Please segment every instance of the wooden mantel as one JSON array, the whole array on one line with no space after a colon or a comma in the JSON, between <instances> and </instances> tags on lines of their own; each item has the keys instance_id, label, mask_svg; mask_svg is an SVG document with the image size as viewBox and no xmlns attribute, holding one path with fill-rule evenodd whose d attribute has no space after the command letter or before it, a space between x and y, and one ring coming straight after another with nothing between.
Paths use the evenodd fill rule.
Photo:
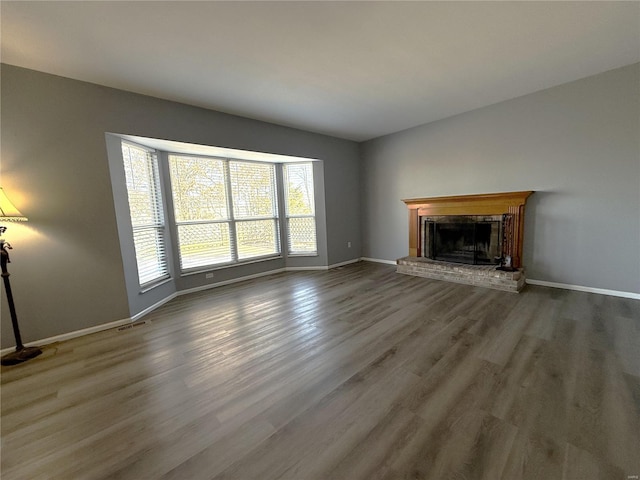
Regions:
<instances>
[{"instance_id":1,"label":"wooden mantel","mask_svg":"<svg viewBox=\"0 0 640 480\"><path fill-rule=\"evenodd\" d=\"M510 192L454 196L407 199L403 200L409 209L409 256L418 257L422 256L420 238L420 217L438 215L509 215L509 234L503 247L504 252L512 257L512 265L516 268L521 268L524 231L524 207L527 199L534 191L521 191L517 192Z\"/></svg>"}]
</instances>

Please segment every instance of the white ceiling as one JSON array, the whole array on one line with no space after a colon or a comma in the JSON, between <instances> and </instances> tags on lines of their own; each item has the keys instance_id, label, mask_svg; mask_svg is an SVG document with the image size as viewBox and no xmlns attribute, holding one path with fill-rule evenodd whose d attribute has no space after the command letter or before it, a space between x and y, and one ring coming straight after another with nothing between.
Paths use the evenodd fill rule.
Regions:
<instances>
[{"instance_id":1,"label":"white ceiling","mask_svg":"<svg viewBox=\"0 0 640 480\"><path fill-rule=\"evenodd\" d=\"M358 141L384 135L640 61L640 2L248 2L174 1L152 2L37 2L1 0L1 62L45 72Z\"/></svg>"}]
</instances>

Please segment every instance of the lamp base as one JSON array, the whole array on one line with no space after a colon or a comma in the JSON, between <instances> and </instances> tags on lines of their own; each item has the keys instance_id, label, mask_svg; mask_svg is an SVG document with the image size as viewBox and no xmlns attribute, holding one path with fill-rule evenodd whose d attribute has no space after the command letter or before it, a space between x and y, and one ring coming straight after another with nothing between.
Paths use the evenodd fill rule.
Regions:
<instances>
[{"instance_id":1,"label":"lamp base","mask_svg":"<svg viewBox=\"0 0 640 480\"><path fill-rule=\"evenodd\" d=\"M15 365L36 357L42 353L41 349L37 347L23 347L3 356L0 361L1 365Z\"/></svg>"}]
</instances>

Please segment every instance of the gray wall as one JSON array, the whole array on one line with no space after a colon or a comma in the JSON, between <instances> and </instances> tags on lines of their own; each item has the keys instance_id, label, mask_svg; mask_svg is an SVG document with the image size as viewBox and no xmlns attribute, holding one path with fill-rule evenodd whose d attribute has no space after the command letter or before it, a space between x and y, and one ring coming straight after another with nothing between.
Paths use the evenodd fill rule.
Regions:
<instances>
[{"instance_id":1,"label":"gray wall","mask_svg":"<svg viewBox=\"0 0 640 480\"><path fill-rule=\"evenodd\" d=\"M359 151L356 143L59 77L3 64L1 72L1 150L2 172L0 183L30 220L26 225L10 226L6 238L14 244L10 272L24 342L83 329L130 317L104 133L109 132L289 155L322 159L324 167L328 265L360 257ZM2 348L14 345L5 298L2 293ZM180 288L197 287L205 282L190 278ZM346 241L352 241L352 249L346 249Z\"/></svg>"},{"instance_id":2,"label":"gray wall","mask_svg":"<svg viewBox=\"0 0 640 480\"><path fill-rule=\"evenodd\" d=\"M636 293L640 293L640 64L635 64L370 141L362 144L363 257L391 260L408 255L408 213L401 199L436 196L509 191L536 190L527 203L525 226L524 262L528 278L550 282Z\"/></svg>"}]
</instances>

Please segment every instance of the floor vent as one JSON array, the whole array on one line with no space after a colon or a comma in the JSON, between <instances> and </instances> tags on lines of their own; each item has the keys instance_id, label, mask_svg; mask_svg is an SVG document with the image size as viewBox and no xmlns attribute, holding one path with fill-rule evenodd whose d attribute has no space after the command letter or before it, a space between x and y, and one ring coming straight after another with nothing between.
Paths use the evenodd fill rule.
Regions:
<instances>
[{"instance_id":1,"label":"floor vent","mask_svg":"<svg viewBox=\"0 0 640 480\"><path fill-rule=\"evenodd\" d=\"M142 326L152 323L149 321L145 320L145 321L130 323L117 328L118 331L124 331L133 329Z\"/></svg>"}]
</instances>

